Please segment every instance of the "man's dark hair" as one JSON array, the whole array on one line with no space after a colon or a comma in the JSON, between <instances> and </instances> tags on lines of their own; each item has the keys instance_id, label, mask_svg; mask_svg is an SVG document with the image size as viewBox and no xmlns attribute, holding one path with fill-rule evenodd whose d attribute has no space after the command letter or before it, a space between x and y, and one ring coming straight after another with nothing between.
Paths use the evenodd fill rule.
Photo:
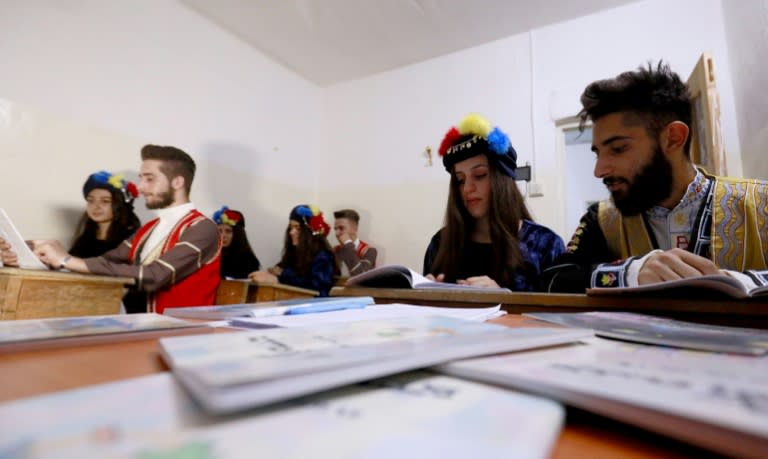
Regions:
<instances>
[{"instance_id":1,"label":"man's dark hair","mask_svg":"<svg viewBox=\"0 0 768 459\"><path fill-rule=\"evenodd\" d=\"M146 145L141 149L141 156L142 160L158 160L162 162L160 169L169 181L178 176L182 176L185 181L185 189L188 196L190 194L192 182L194 178L196 167L194 160L186 153L180 149L170 146Z\"/></svg>"},{"instance_id":2,"label":"man's dark hair","mask_svg":"<svg viewBox=\"0 0 768 459\"><path fill-rule=\"evenodd\" d=\"M587 86L581 97L582 109L579 114L580 120L579 128L583 131L588 120L595 121L606 115L619 112L628 112L640 117L645 124L650 137L657 138L662 129L671 122L680 121L684 123L691 129L692 106L688 87L668 65L661 61L654 67L651 62L645 67L640 67L635 71L625 72L614 78L596 81ZM684 153L689 156L691 135L689 135L684 148Z\"/></svg>"},{"instance_id":3,"label":"man's dark hair","mask_svg":"<svg viewBox=\"0 0 768 459\"><path fill-rule=\"evenodd\" d=\"M335 219L345 218L349 220L354 222L356 225L359 224L360 217L358 213L354 210L350 209L341 209L343 210L335 211L333 215Z\"/></svg>"}]
</instances>

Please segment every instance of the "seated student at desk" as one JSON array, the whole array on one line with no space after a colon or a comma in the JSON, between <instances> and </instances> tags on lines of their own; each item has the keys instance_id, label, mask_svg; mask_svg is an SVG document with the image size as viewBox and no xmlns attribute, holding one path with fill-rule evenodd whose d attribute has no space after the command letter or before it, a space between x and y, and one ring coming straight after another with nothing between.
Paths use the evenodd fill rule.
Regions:
<instances>
[{"instance_id":1,"label":"seated student at desk","mask_svg":"<svg viewBox=\"0 0 768 459\"><path fill-rule=\"evenodd\" d=\"M765 269L768 250L768 207L768 183L764 181L713 176L692 164L690 157L691 102L687 86L668 66L660 62L655 68L651 65L588 85L581 97L583 108L580 114L582 126L590 119L593 123L593 150L596 154L595 177L602 180L610 192L611 198L591 206L583 217L564 254L543 276L543 287L550 292L583 292L586 287L623 287L720 273L720 269L740 271Z\"/></svg>"},{"instance_id":2,"label":"seated student at desk","mask_svg":"<svg viewBox=\"0 0 768 459\"><path fill-rule=\"evenodd\" d=\"M119 176L103 170L90 175L83 186L83 195L86 201L86 208L79 222L73 244L69 251L71 255L83 258L98 256L113 249L130 236L141 226L140 221L133 210L133 203L138 194L136 185Z\"/></svg>"},{"instance_id":3,"label":"seated student at desk","mask_svg":"<svg viewBox=\"0 0 768 459\"><path fill-rule=\"evenodd\" d=\"M353 276L365 272L374 268L376 263L377 253L377 249L371 246L358 238L358 228L360 217L357 211L350 209L343 209L334 212L334 231L339 244L334 247L334 252L339 260L342 276Z\"/></svg>"},{"instance_id":4,"label":"seated student at desk","mask_svg":"<svg viewBox=\"0 0 768 459\"><path fill-rule=\"evenodd\" d=\"M34 251L44 263L52 267L72 271L135 278L138 291L148 294L143 303L124 300L127 312L161 312L168 307L213 305L220 278L220 247L216 225L197 210L188 199L195 170L195 164L191 157L181 150L173 147L148 145L142 148L139 189L145 198L147 207L158 211L159 217L142 226L134 236L102 256L82 259L67 254L58 241L35 241ZM0 240L0 250L4 262L14 261L15 256L6 242Z\"/></svg>"},{"instance_id":5,"label":"seated student at desk","mask_svg":"<svg viewBox=\"0 0 768 459\"><path fill-rule=\"evenodd\" d=\"M298 205L291 210L285 236L282 258L278 264L267 271L259 271L249 274L250 279L257 282L278 282L299 287L318 291L320 296L327 296L333 284L333 277L339 273L334 254L327 240L331 228L324 220L322 212L313 206L303 205Z\"/></svg>"},{"instance_id":6,"label":"seated student at desk","mask_svg":"<svg viewBox=\"0 0 768 459\"><path fill-rule=\"evenodd\" d=\"M259 270L260 264L249 243L245 229L245 221L242 213L224 206L213 214L212 219L217 224L222 246L221 259L221 276L226 278L239 279L248 278L249 273Z\"/></svg>"},{"instance_id":7,"label":"seated student at desk","mask_svg":"<svg viewBox=\"0 0 768 459\"><path fill-rule=\"evenodd\" d=\"M565 250L562 239L550 229L533 222L515 181L517 155L506 134L479 115L471 114L463 119L445 135L439 150L444 165L450 176L449 194L444 226L432 239L425 254L424 274L436 280L492 288L503 287L518 291L530 291L538 287L540 272Z\"/></svg>"}]
</instances>

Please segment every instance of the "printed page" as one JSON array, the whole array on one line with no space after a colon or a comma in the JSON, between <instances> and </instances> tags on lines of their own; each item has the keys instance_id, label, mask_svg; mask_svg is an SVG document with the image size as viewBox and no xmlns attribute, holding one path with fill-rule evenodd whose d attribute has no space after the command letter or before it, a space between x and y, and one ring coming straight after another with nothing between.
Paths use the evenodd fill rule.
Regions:
<instances>
[{"instance_id":1,"label":"printed page","mask_svg":"<svg viewBox=\"0 0 768 459\"><path fill-rule=\"evenodd\" d=\"M177 376L208 411L219 413L227 413L303 395L347 384L434 365L451 360L571 342L591 335L591 331L570 329L538 328L514 329L498 325L434 316L322 325L299 328L281 328L204 336L160 339L161 354Z\"/></svg>"},{"instance_id":2,"label":"printed page","mask_svg":"<svg viewBox=\"0 0 768 459\"><path fill-rule=\"evenodd\" d=\"M563 423L564 413L562 407L551 401L485 385L425 372L414 372L389 378L376 380L225 418L211 417L204 414L168 373L160 374L26 399L0 405L0 457L22 457L26 459L174 457L214 458L221 459L255 457L280 458L330 457L339 459L354 458L438 457L449 458L548 458Z\"/></svg>"},{"instance_id":3,"label":"printed page","mask_svg":"<svg viewBox=\"0 0 768 459\"><path fill-rule=\"evenodd\" d=\"M456 362L440 366L438 370L452 375L500 384L555 398L572 405L730 455L753 456L758 451L768 451L768 391L768 362L767 358L712 353L627 343L594 337L585 344Z\"/></svg>"},{"instance_id":4,"label":"printed page","mask_svg":"<svg viewBox=\"0 0 768 459\"><path fill-rule=\"evenodd\" d=\"M46 270L49 268L43 263L42 263L29 247L16 228L4 210L0 207L0 237L10 244L13 250L17 254L18 260L19 268L41 270Z\"/></svg>"}]
</instances>

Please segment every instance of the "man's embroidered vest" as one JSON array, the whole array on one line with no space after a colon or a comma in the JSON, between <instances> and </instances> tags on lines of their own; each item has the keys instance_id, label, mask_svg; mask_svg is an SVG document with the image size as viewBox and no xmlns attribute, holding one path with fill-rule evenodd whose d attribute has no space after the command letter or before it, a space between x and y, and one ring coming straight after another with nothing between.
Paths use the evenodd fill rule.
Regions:
<instances>
[{"instance_id":1,"label":"man's embroidered vest","mask_svg":"<svg viewBox=\"0 0 768 459\"><path fill-rule=\"evenodd\" d=\"M199 269L180 281L176 282L175 275L169 286L160 290L147 295L148 299L148 311L162 314L165 308L195 306L205 306L214 304L217 290L220 280L220 251L217 251L216 256L210 260L199 260ZM166 239L161 249L160 256L166 253L176 245L183 232L195 224L207 218L197 210L192 210L179 221L173 228ZM141 250L151 232L159 222L159 219L154 219L140 228L134 237L129 255L129 263L137 264Z\"/></svg>"},{"instance_id":2,"label":"man's embroidered vest","mask_svg":"<svg viewBox=\"0 0 768 459\"><path fill-rule=\"evenodd\" d=\"M739 271L768 269L768 182L752 179L743 179L708 176L714 181L713 188L711 234L712 243L710 256L713 262L720 268ZM642 215L623 217L610 200L599 202L598 213L599 224L610 249L622 259L632 256L641 256L654 249Z\"/></svg>"}]
</instances>

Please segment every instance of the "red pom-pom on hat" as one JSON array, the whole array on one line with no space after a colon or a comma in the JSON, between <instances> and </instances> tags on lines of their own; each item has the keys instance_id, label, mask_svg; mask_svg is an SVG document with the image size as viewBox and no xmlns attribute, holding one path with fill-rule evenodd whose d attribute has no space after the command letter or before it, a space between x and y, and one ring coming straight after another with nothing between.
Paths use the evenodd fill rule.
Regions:
<instances>
[{"instance_id":1,"label":"red pom-pom on hat","mask_svg":"<svg viewBox=\"0 0 768 459\"><path fill-rule=\"evenodd\" d=\"M452 146L461 136L459 132L455 127L451 127L447 133L442 141L438 152L441 157L445 156L448 148Z\"/></svg>"},{"instance_id":2,"label":"red pom-pom on hat","mask_svg":"<svg viewBox=\"0 0 768 459\"><path fill-rule=\"evenodd\" d=\"M131 197L136 198L140 195L136 186L133 182L128 182L127 187L126 185L126 190Z\"/></svg>"},{"instance_id":3,"label":"red pom-pom on hat","mask_svg":"<svg viewBox=\"0 0 768 459\"><path fill-rule=\"evenodd\" d=\"M323 236L327 236L330 232L330 226L324 221L322 211L319 214L312 217L308 220L307 224L314 235L322 234Z\"/></svg>"}]
</instances>

